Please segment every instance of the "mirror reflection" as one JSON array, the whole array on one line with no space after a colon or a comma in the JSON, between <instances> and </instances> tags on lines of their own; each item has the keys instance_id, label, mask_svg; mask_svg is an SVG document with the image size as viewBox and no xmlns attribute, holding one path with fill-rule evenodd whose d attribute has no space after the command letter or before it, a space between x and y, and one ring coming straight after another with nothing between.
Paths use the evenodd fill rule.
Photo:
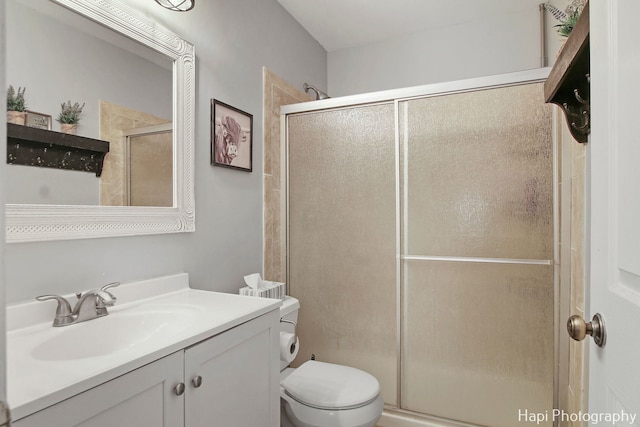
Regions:
<instances>
[{"instance_id":1,"label":"mirror reflection","mask_svg":"<svg viewBox=\"0 0 640 427\"><path fill-rule=\"evenodd\" d=\"M67 101L85 103L77 130L79 136L109 141L109 148L101 175L78 171L11 164L6 167L6 179L12 184L6 188L6 203L19 204L132 206L174 206L174 165L175 145L171 132L173 112L173 62L170 58L47 0L7 0L6 5L6 63L7 85L24 88L27 110L52 117L52 131L60 131L60 124L56 120L62 103Z\"/></svg>"},{"instance_id":2,"label":"mirror reflection","mask_svg":"<svg viewBox=\"0 0 640 427\"><path fill-rule=\"evenodd\" d=\"M173 198L172 167L173 158L172 141L172 129L171 124L136 128L125 132L125 153L124 204L130 206L171 206Z\"/></svg>"}]
</instances>

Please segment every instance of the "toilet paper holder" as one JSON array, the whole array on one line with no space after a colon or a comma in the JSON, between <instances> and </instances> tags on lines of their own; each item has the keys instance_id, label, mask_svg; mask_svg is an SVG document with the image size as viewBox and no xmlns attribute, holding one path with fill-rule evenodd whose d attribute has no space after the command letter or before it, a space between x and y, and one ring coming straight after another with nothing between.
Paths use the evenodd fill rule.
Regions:
<instances>
[{"instance_id":1,"label":"toilet paper holder","mask_svg":"<svg viewBox=\"0 0 640 427\"><path fill-rule=\"evenodd\" d=\"M293 336L294 334L293 341L294 342L293 346L295 346L297 341L298 336L297 333L297 323L294 321L288 319L282 318L280 320L281 323L285 323L293 325L294 329ZM291 349L291 352L293 352L294 348Z\"/></svg>"}]
</instances>

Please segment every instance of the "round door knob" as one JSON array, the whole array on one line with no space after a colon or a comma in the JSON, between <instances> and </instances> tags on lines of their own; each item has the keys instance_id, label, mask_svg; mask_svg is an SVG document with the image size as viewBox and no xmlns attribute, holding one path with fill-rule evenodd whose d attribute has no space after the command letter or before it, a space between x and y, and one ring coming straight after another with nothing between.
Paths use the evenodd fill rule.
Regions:
<instances>
[{"instance_id":1,"label":"round door knob","mask_svg":"<svg viewBox=\"0 0 640 427\"><path fill-rule=\"evenodd\" d=\"M194 387L195 388L199 388L202 384L202 377L200 376L195 376L197 377L193 378L192 383Z\"/></svg>"},{"instance_id":2,"label":"round door knob","mask_svg":"<svg viewBox=\"0 0 640 427\"><path fill-rule=\"evenodd\" d=\"M571 338L577 341L581 341L588 335L592 336L596 345L603 347L606 342L606 335L604 319L601 314L596 313L593 317L591 322L586 323L580 315L574 315L569 318L567 322L567 330Z\"/></svg>"},{"instance_id":3,"label":"round door knob","mask_svg":"<svg viewBox=\"0 0 640 427\"><path fill-rule=\"evenodd\" d=\"M174 391L176 395L180 396L181 395L185 392L185 384L183 383L179 383L174 387Z\"/></svg>"}]
</instances>

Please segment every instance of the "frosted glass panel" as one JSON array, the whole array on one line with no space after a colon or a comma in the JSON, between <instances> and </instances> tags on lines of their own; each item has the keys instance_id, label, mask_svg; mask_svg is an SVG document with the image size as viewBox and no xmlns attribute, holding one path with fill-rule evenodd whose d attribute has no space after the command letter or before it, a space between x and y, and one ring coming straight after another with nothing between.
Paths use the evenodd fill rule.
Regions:
<instances>
[{"instance_id":1,"label":"frosted glass panel","mask_svg":"<svg viewBox=\"0 0 640 427\"><path fill-rule=\"evenodd\" d=\"M405 233L405 253L415 255L540 259L553 259L553 219L551 119L550 106L544 104L542 83L525 85L413 100L400 103L401 137L406 178Z\"/></svg>"},{"instance_id":2,"label":"frosted glass panel","mask_svg":"<svg viewBox=\"0 0 640 427\"><path fill-rule=\"evenodd\" d=\"M553 408L553 266L431 261L406 261L404 270L406 287L403 345L402 405L405 409L492 427L510 427L521 424L518 420L518 409L542 413ZM542 422L540 426L551 426Z\"/></svg>"},{"instance_id":3,"label":"frosted glass panel","mask_svg":"<svg viewBox=\"0 0 640 427\"><path fill-rule=\"evenodd\" d=\"M300 299L301 305L299 324L301 347L296 363L307 361L313 352L319 360L353 366L371 373L380 381L385 402L395 405L397 384L396 253L395 136L393 104L387 104L289 116L288 122L289 166L289 219L288 282L290 294Z\"/></svg>"},{"instance_id":4,"label":"frosted glass panel","mask_svg":"<svg viewBox=\"0 0 640 427\"><path fill-rule=\"evenodd\" d=\"M424 258L403 260L402 366L401 408L436 416L496 427L518 425L518 410L543 413L553 408L553 308L554 304L553 251L553 160L550 107L544 105L542 84L531 84L406 101L399 104L399 116L403 183L403 255ZM508 264L465 261L425 260L430 257L527 259L545 261L550 264Z\"/></svg>"},{"instance_id":5,"label":"frosted glass panel","mask_svg":"<svg viewBox=\"0 0 640 427\"><path fill-rule=\"evenodd\" d=\"M172 130L160 133L139 135L130 137L128 147L129 174L128 178L129 206L173 206L173 135Z\"/></svg>"}]
</instances>

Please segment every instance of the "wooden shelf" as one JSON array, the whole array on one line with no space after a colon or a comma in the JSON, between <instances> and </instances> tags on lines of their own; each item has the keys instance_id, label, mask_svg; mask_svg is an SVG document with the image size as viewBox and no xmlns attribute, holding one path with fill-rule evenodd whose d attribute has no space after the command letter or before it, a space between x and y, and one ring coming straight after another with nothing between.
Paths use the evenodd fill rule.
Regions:
<instances>
[{"instance_id":1,"label":"wooden shelf","mask_svg":"<svg viewBox=\"0 0 640 427\"><path fill-rule=\"evenodd\" d=\"M7 123L7 163L52 168L90 172L95 173L98 178L101 174L105 155L109 152L109 142L101 140L36 128Z\"/></svg>"},{"instance_id":2,"label":"wooden shelf","mask_svg":"<svg viewBox=\"0 0 640 427\"><path fill-rule=\"evenodd\" d=\"M567 39L563 49L556 61L544 85L545 102L559 105L564 113L572 136L579 142L586 143L590 132L590 59L589 36L589 3L587 2L575 26Z\"/></svg>"}]
</instances>

